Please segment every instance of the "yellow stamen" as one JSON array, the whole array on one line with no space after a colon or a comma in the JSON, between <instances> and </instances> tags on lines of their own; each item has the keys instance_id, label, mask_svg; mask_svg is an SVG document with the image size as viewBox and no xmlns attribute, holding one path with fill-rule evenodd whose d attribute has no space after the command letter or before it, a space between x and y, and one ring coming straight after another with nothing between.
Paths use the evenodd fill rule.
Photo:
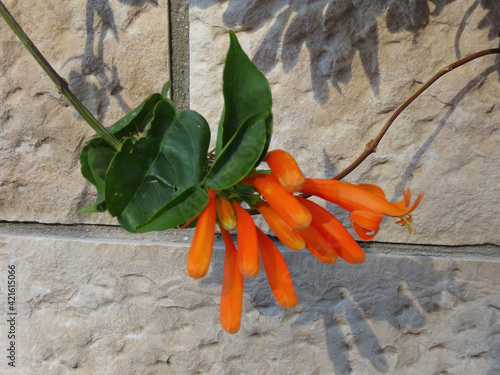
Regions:
<instances>
[{"instance_id":1,"label":"yellow stamen","mask_svg":"<svg viewBox=\"0 0 500 375\"><path fill-rule=\"evenodd\" d=\"M398 224L402 226L402 227L407 226L408 226L408 230L410 234L417 234L416 229L413 223L412 222L412 216L410 213L409 215L403 216L400 217L400 220L396 221L396 224Z\"/></svg>"}]
</instances>

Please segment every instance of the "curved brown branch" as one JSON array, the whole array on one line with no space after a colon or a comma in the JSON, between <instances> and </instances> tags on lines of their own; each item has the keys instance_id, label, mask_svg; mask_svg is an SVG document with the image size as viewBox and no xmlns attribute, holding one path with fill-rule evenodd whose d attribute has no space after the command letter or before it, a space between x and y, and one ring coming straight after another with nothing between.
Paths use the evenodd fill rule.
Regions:
<instances>
[{"instance_id":1,"label":"curved brown branch","mask_svg":"<svg viewBox=\"0 0 500 375\"><path fill-rule=\"evenodd\" d=\"M500 48L495 48L478 52L457 61L442 69L430 79L418 90L397 108L376 137L369 142L361 155L350 165L334 177L331 179L340 180L349 174L356 168L370 155L375 152L379 143L395 120L410 104L437 80L449 72L460 66L480 57L491 54L500 54Z\"/></svg>"}]
</instances>

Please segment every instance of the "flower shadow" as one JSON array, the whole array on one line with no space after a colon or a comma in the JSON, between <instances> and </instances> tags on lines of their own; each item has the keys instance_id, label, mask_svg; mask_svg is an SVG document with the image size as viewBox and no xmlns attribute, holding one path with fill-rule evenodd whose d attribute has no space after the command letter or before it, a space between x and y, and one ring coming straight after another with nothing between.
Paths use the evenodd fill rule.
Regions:
<instances>
[{"instance_id":1,"label":"flower shadow","mask_svg":"<svg viewBox=\"0 0 500 375\"><path fill-rule=\"evenodd\" d=\"M307 274L307 283L302 283L296 286L298 297L303 303L301 314L293 324L308 324L321 318L324 324L329 356L337 373L350 373L354 349L360 356L369 360L376 371L383 373L389 372L393 346L387 344L391 331L393 336L410 335L417 335L425 330L428 315L439 310L450 308L449 300L462 300L465 293L466 283L457 281L454 266L441 270L436 268L432 259L424 257L401 257L378 254L368 256L364 264L358 265L350 265L342 262L334 266L308 262L296 256L288 259L292 277ZM305 252L302 257L311 257ZM392 328L381 328L389 325ZM312 265L311 269L304 270Z\"/></svg>"},{"instance_id":2,"label":"flower shadow","mask_svg":"<svg viewBox=\"0 0 500 375\"><path fill-rule=\"evenodd\" d=\"M259 334L259 327L249 327L244 323L245 315L256 309L261 315L280 318L281 324L288 322L292 331L302 331L302 326L312 327L321 321L324 327L324 332L315 331L312 336L325 336L328 355L336 374L352 373L352 364L357 356L367 359L375 372L388 373L395 365L393 356L395 348L390 344L405 336L415 337L427 330L426 325L431 314L450 309L465 299L467 282L458 280L459 270L454 267L453 263L445 268L437 266L432 258L421 256L402 256L368 253L372 244L363 244L368 251L366 262L359 265L351 265L341 261L333 265L322 264L306 251L295 252L280 248L290 270L299 302L295 308L288 310L280 308L274 299L263 270L256 278L245 279L244 292L251 301L251 306L244 306L242 323L250 333ZM221 287L224 251L218 248L213 253L211 266L212 272L200 281L199 286L211 289Z\"/></svg>"}]
</instances>

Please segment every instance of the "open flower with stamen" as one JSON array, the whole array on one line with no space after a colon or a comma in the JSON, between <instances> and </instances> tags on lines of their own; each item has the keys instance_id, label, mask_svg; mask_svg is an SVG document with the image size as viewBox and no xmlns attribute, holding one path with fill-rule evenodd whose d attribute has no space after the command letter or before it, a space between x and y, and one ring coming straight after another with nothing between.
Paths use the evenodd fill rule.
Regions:
<instances>
[{"instance_id":1,"label":"open flower with stamen","mask_svg":"<svg viewBox=\"0 0 500 375\"><path fill-rule=\"evenodd\" d=\"M371 240L378 232L380 223L384 215L389 216L403 218L410 214L419 204L423 197L422 192L411 206L411 195L409 190L403 191L404 197L403 201L392 203L387 200L383 191L378 186L369 184L362 184L356 185L341 181L331 180L311 179L307 179L301 191L303 193L316 196L336 204L341 207L351 212L350 217L351 222L356 233L362 240ZM403 221L403 223L408 223L409 220Z\"/></svg>"},{"instance_id":2,"label":"open flower with stamen","mask_svg":"<svg viewBox=\"0 0 500 375\"><path fill-rule=\"evenodd\" d=\"M226 250L225 254L220 311L221 326L230 333L238 332L240 326L244 277L255 277L260 271L259 257L262 262L272 292L279 305L285 308L295 307L297 300L288 268L283 257L273 241L256 226L250 213L240 205L244 201L259 212L284 245L296 251L306 248L320 261L328 264L335 263L339 257L349 263L362 263L365 258L364 251L341 223L329 212L314 202L297 195L298 191L322 198L350 211L350 220L357 235L363 240L370 240L375 236L384 215L399 218L398 224L406 225L411 233L415 233L411 215L422 199L421 193L412 205L410 190L403 191L404 197L400 202L390 203L380 187L370 184L352 184L334 180L306 179L292 156L281 150L268 152L265 159L272 173L255 172L242 179L240 185L252 185L232 187L222 191L209 190L208 202L203 210L181 228L197 219L197 225L188 258L188 273L195 278L203 277L208 271L214 239L215 222L218 221ZM237 247L234 243L229 231L237 229Z\"/></svg>"}]
</instances>

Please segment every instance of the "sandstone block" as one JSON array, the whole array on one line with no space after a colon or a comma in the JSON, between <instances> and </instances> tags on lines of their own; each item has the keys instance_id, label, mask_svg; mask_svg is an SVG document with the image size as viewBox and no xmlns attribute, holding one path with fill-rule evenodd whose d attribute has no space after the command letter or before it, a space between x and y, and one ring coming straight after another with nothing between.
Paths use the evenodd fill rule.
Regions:
<instances>
[{"instance_id":1,"label":"sandstone block","mask_svg":"<svg viewBox=\"0 0 500 375\"><path fill-rule=\"evenodd\" d=\"M131 237L119 239L113 236L100 238L72 237L52 231L43 235L3 232L0 238L0 283L5 318L7 295L7 271L9 265L16 268L16 374L77 374L272 374L321 374L340 373L371 374L494 373L500 371L498 352L500 348L500 282L498 257L464 257L405 255L393 245L388 256L383 246L374 246L363 265L350 265L343 262L332 265L321 264L307 252L284 251L299 302L295 309L283 310L275 302L263 272L255 278L245 280L241 330L233 336L222 330L219 323L219 312L223 259L221 243L216 244L208 276L198 281L188 277L186 270L188 243L167 243L155 240L137 241ZM1 319L0 328L3 337L9 329L7 319ZM1 368L8 368L4 357Z\"/></svg>"},{"instance_id":2,"label":"sandstone block","mask_svg":"<svg viewBox=\"0 0 500 375\"><path fill-rule=\"evenodd\" d=\"M499 2L451 1L445 2L337 1L294 2L290 1L218 1L190 0L191 107L207 116L215 132L222 109L221 74L229 39L226 31L234 29L243 47L253 61L266 75L271 85L274 102L275 128L271 148L282 148L294 154L308 177L332 177L356 159L370 140L374 138L395 109L437 71L458 59L483 49L498 47L500 8ZM500 96L500 59L489 55L453 71L436 83L398 118L377 149L346 181L379 184L394 201L402 198L401 189L410 187L414 193L425 192L425 199L413 217L419 236L412 236L395 227L392 220L385 220L377 241L447 244L500 243L499 226L500 192L498 182L500 156L496 149L500 139L500 120L497 103Z\"/></svg>"},{"instance_id":3,"label":"sandstone block","mask_svg":"<svg viewBox=\"0 0 500 375\"><path fill-rule=\"evenodd\" d=\"M100 0L73 3L53 1L4 2L7 7L57 72L68 81L75 94L104 126L111 125L153 92L159 92L163 84L169 80L169 60L168 9L167 2ZM2 19L0 23L0 166L0 220L70 223L115 223L105 215L76 215L75 211L93 202L95 191L80 175L78 157L80 149L95 133L76 113L45 75L32 57Z\"/></svg>"}]
</instances>

